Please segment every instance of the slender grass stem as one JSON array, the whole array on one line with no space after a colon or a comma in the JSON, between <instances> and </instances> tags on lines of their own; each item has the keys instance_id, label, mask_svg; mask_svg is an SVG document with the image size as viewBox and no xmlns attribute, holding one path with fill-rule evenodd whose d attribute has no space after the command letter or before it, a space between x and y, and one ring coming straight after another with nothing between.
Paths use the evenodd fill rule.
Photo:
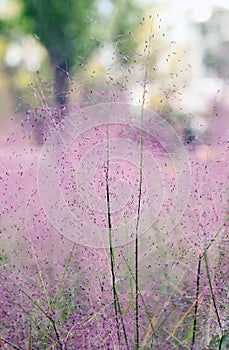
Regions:
<instances>
[{"instance_id":1,"label":"slender grass stem","mask_svg":"<svg viewBox=\"0 0 229 350\"><path fill-rule=\"evenodd\" d=\"M61 341L59 332L56 326L56 323L52 316L47 313L36 301L32 299L30 295L27 294L24 290L20 289L23 294L39 309L50 322L52 324L54 332L56 336L57 342L56 342L58 345L58 349L63 349L63 345Z\"/></svg>"},{"instance_id":2,"label":"slender grass stem","mask_svg":"<svg viewBox=\"0 0 229 350\"><path fill-rule=\"evenodd\" d=\"M32 325L31 320L30 318L29 328L29 332L28 345L28 349L26 350L32 350Z\"/></svg>"},{"instance_id":3,"label":"slender grass stem","mask_svg":"<svg viewBox=\"0 0 229 350\"><path fill-rule=\"evenodd\" d=\"M0 336L0 341L5 343L6 344L10 345L11 347L17 350L23 350L23 349L15 345L9 341L1 337Z\"/></svg>"},{"instance_id":4,"label":"slender grass stem","mask_svg":"<svg viewBox=\"0 0 229 350\"><path fill-rule=\"evenodd\" d=\"M43 278L42 273L37 257L34 247L33 243L31 241L31 246L33 254L33 258L34 258L38 273L39 278L44 292L44 294L48 308L51 309L51 306L49 298L48 293L45 282Z\"/></svg>"},{"instance_id":5,"label":"slender grass stem","mask_svg":"<svg viewBox=\"0 0 229 350\"><path fill-rule=\"evenodd\" d=\"M32 318L29 312L24 308L20 302L18 302L18 301L14 294L6 287L4 283L0 280L0 284L6 291L11 297L15 302L29 318L29 319L33 319ZM34 322L36 321L34 320L33 320Z\"/></svg>"},{"instance_id":6,"label":"slender grass stem","mask_svg":"<svg viewBox=\"0 0 229 350\"><path fill-rule=\"evenodd\" d=\"M60 296L66 276L68 270L71 262L76 245L75 242L70 252L66 265L59 283L55 294L53 300L50 301L50 309L51 313L54 311L55 307L55 305ZM49 337L50 331L48 328L44 336L44 339L48 339Z\"/></svg>"},{"instance_id":7,"label":"slender grass stem","mask_svg":"<svg viewBox=\"0 0 229 350\"><path fill-rule=\"evenodd\" d=\"M75 242L70 252L65 268L61 278L57 289L53 299L51 302L52 307L52 309L54 304L55 304L59 297L61 293L62 287L63 289L63 284L65 280L67 272L69 268L73 255L76 245L76 243Z\"/></svg>"},{"instance_id":8,"label":"slender grass stem","mask_svg":"<svg viewBox=\"0 0 229 350\"><path fill-rule=\"evenodd\" d=\"M221 333L221 335L219 345L219 350L221 350L223 340L224 336L224 332L220 318L218 309L217 307L215 295L213 289L210 273L209 267L208 263L207 252L205 252L204 257L206 268L207 276L210 289L211 298L212 300L216 315L218 323Z\"/></svg>"},{"instance_id":9,"label":"slender grass stem","mask_svg":"<svg viewBox=\"0 0 229 350\"><path fill-rule=\"evenodd\" d=\"M7 292L12 298L15 302L22 310L24 313L24 314L28 316L30 321L32 321L34 325L35 325L38 330L40 330L40 328L37 323L30 314L31 313L27 311L17 299L13 293L1 282L1 280L0 279L0 284ZM34 305L34 300L29 296L28 295L26 292L21 289L20 290L21 292L28 297L32 302ZM41 307L40 311L45 314L46 318L47 317L46 313ZM53 337L49 337L53 340ZM37 306L38 308L38 303Z\"/></svg>"},{"instance_id":10,"label":"slender grass stem","mask_svg":"<svg viewBox=\"0 0 229 350\"><path fill-rule=\"evenodd\" d=\"M225 336L224 332L223 331L220 338L218 350L222 350L223 341Z\"/></svg>"},{"instance_id":11,"label":"slender grass stem","mask_svg":"<svg viewBox=\"0 0 229 350\"><path fill-rule=\"evenodd\" d=\"M121 347L121 338L119 320L118 316L117 299L116 283L115 274L115 263L114 250L112 240L112 234L111 215L110 204L109 183L109 149L107 146L107 157L106 172L105 176L106 180L106 192L107 212L107 220L108 226L109 242L110 260L111 268L112 286L114 305L115 315L117 331L117 335L120 349Z\"/></svg>"},{"instance_id":12,"label":"slender grass stem","mask_svg":"<svg viewBox=\"0 0 229 350\"><path fill-rule=\"evenodd\" d=\"M129 248L129 244L127 244L127 258L126 260L122 252L121 253L126 265L127 265L128 269L130 273L129 283L130 289L131 300L133 301L134 299L134 295L133 280L133 276L130 266L131 252ZM126 228L126 242L128 242L128 231ZM125 224L126 226L126 222L125 220Z\"/></svg>"},{"instance_id":13,"label":"slender grass stem","mask_svg":"<svg viewBox=\"0 0 229 350\"><path fill-rule=\"evenodd\" d=\"M197 274L196 289L195 307L193 321L193 327L192 342L191 349L195 348L194 347L196 337L197 325L197 316L199 303L200 281L200 275L202 259L204 258L206 267L208 281L210 289L211 296L213 303L219 326L219 327L221 331L221 335L219 345L219 350L221 350L224 336L224 333L220 319L217 307L213 289L211 279L208 263L207 256L207 252L215 241L221 231L226 224L229 220L228 216L225 221L218 230L204 250L202 255L199 255L198 264Z\"/></svg>"},{"instance_id":14,"label":"slender grass stem","mask_svg":"<svg viewBox=\"0 0 229 350\"><path fill-rule=\"evenodd\" d=\"M139 288L138 291L138 292L144 306L147 318L149 321L152 333L152 342L156 335L156 334L154 326L151 319L152 318L148 310L142 294ZM134 282L135 284L135 278L133 274L133 273L130 268L129 263L124 256L122 252L122 254L123 258L125 263ZM145 345L143 342L143 349Z\"/></svg>"},{"instance_id":15,"label":"slender grass stem","mask_svg":"<svg viewBox=\"0 0 229 350\"><path fill-rule=\"evenodd\" d=\"M197 324L197 317L199 302L200 284L200 278L201 268L202 256L200 255L198 259L197 275L196 286L196 292L195 303L193 321L193 325L192 338L191 349L194 349L195 342L196 338Z\"/></svg>"},{"instance_id":16,"label":"slender grass stem","mask_svg":"<svg viewBox=\"0 0 229 350\"><path fill-rule=\"evenodd\" d=\"M204 250L202 255L204 255L209 249L215 241L219 234L226 225L229 220L229 216L228 216L225 221L219 228L218 230L212 238L208 245L207 246Z\"/></svg>"},{"instance_id":17,"label":"slender grass stem","mask_svg":"<svg viewBox=\"0 0 229 350\"><path fill-rule=\"evenodd\" d=\"M135 294L136 292L135 301L135 348L136 350L140 349L139 326L139 227L141 208L142 193L143 171L143 130L141 126L140 130L140 134L139 157L139 186L138 193L137 216L136 222L135 239ZM148 79L149 69L149 60L151 51L152 31L152 24L151 26L150 33L148 41L148 45L146 45L147 53L146 59L145 70L143 85L143 91L141 111L141 125L143 124L146 93L147 93L146 87Z\"/></svg>"},{"instance_id":18,"label":"slender grass stem","mask_svg":"<svg viewBox=\"0 0 229 350\"><path fill-rule=\"evenodd\" d=\"M107 125L107 141L106 154L107 158L106 163L106 171L105 175L106 183L106 193L107 213L108 233L109 237L109 241L110 261L111 267L112 285L114 305L116 323L118 340L119 344L119 348L122 349L121 341L121 337L119 317L118 314L120 314L120 316L123 332L126 345L127 349L129 349L128 341L124 323L124 321L121 308L116 287L115 266L115 257L112 237L112 233L111 212L111 208L109 185L109 129Z\"/></svg>"},{"instance_id":19,"label":"slender grass stem","mask_svg":"<svg viewBox=\"0 0 229 350\"><path fill-rule=\"evenodd\" d=\"M139 242L139 232L138 234L139 228L140 212L141 206L142 186L142 156L140 156L140 176L138 204L137 217L136 229L135 240L135 294L136 292L135 301L135 332L136 332L135 336L135 340L136 350L140 349L139 348L139 298L138 300L139 292L139 264L138 260ZM140 140L142 140L142 129L141 132ZM140 151L142 155L142 148L140 148ZM142 144L142 142L139 143Z\"/></svg>"}]
</instances>

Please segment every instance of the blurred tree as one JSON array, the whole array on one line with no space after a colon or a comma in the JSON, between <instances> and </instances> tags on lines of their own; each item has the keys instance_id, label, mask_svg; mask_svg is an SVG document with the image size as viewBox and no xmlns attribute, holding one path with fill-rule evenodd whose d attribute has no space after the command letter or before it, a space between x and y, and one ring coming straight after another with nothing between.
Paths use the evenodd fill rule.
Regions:
<instances>
[{"instance_id":1,"label":"blurred tree","mask_svg":"<svg viewBox=\"0 0 229 350\"><path fill-rule=\"evenodd\" d=\"M33 32L48 51L54 76L54 84L55 98L57 106L63 111L66 107L67 100L66 93L68 85L68 76L79 57L87 57L95 47L96 42L90 39L90 12L93 8L94 0L85 0L81 1L69 0L61 1L63 0L23 0L24 6L22 17L24 27L29 32Z\"/></svg>"},{"instance_id":2,"label":"blurred tree","mask_svg":"<svg viewBox=\"0 0 229 350\"><path fill-rule=\"evenodd\" d=\"M40 68L30 67L28 62L32 61L33 57L26 57L26 55L34 55L34 48L28 49L27 43L34 43L34 47L41 49L45 47L47 52L54 82L53 86L54 90L55 108L53 115L57 122L63 118L67 110L68 93L70 78L79 68L79 63L89 62L94 59L92 53L102 43L113 43L121 62L123 55L131 55L138 43L130 40L128 32L133 30L139 20L140 12L140 6L132 3L132 0L85 0L81 1L73 0L38 0L8 0L7 9L11 11L14 6L16 10L12 15L7 17L0 15L0 39L4 44L2 63L7 75L11 82L10 91L14 91L15 105L17 109L19 104L23 111L29 108L23 106L33 98L33 89L28 90L28 84L32 78L30 72ZM30 117L35 119L34 130L37 141L43 142L43 134L44 122L40 115ZM50 73L49 65L44 59L45 55L37 57L38 67L42 63L41 69L45 71L46 78ZM82 92L84 93L88 71L84 71L83 76L84 82ZM35 76L33 83L36 87L38 81ZM10 56L10 60L5 58Z\"/></svg>"},{"instance_id":3,"label":"blurred tree","mask_svg":"<svg viewBox=\"0 0 229 350\"><path fill-rule=\"evenodd\" d=\"M66 93L68 85L68 73L72 71L77 59L88 58L93 49L98 46L100 39L92 40L91 35L93 30L93 36L103 32L102 38L112 32L116 41L118 37L126 34L136 26L137 20L139 13L139 6L133 4L131 0L120 1L108 0L103 2L103 6L112 6L113 10L110 17L107 17L107 22L99 12L100 1L88 0L79 1L71 0L54 0L46 1L48 0L23 0L24 6L23 16L24 22L24 26L28 32L33 32L48 51L54 75L54 85L56 104L62 110L66 109L67 100ZM135 48L132 41L119 41L117 46L122 54L128 54ZM95 25L90 17L98 21Z\"/></svg>"}]
</instances>

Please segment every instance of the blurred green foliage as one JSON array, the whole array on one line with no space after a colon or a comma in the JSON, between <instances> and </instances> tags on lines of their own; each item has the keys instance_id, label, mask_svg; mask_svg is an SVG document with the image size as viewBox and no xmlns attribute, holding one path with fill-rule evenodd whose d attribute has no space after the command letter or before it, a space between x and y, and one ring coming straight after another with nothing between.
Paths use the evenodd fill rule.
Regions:
<instances>
[{"instance_id":1,"label":"blurred green foliage","mask_svg":"<svg viewBox=\"0 0 229 350\"><path fill-rule=\"evenodd\" d=\"M49 55L51 64L54 74L55 95L57 104L61 107L66 107L66 91L68 83L68 72L71 70L79 56L87 57L95 47L96 42L90 39L90 12L93 8L94 0L88 0L81 1L67 0L64 1L60 0L51 0L47 2L46 0L23 0L24 4L23 21L27 30L35 34L47 50Z\"/></svg>"},{"instance_id":2,"label":"blurred green foliage","mask_svg":"<svg viewBox=\"0 0 229 350\"><path fill-rule=\"evenodd\" d=\"M49 54L52 64L57 65L62 64L65 60L69 70L72 68L78 56L82 56L86 57L95 46L95 42L90 39L90 12L93 10L94 0L75 1L73 0L51 0L47 2L47 0L23 0L24 4L24 9L23 13L25 22L29 23L27 29L36 34L41 42L46 48Z\"/></svg>"},{"instance_id":3,"label":"blurred green foliage","mask_svg":"<svg viewBox=\"0 0 229 350\"><path fill-rule=\"evenodd\" d=\"M99 31L108 34L112 31L114 35L114 40L123 35L136 25L139 8L129 0L121 1L113 1L109 6L113 6L114 12L108 19L104 18L103 28L98 24L102 22L101 14L99 17L97 2L93 0L86 0L82 1L68 0L51 0L47 2L46 0L23 0L22 25L27 33L34 33L46 49L49 55L51 64L54 74L54 86L57 106L66 107L66 92L68 84L68 73L71 72L76 63L86 59L99 44ZM122 54L127 54L134 50L133 41L118 41L118 48ZM97 25L92 25L95 20Z\"/></svg>"}]
</instances>

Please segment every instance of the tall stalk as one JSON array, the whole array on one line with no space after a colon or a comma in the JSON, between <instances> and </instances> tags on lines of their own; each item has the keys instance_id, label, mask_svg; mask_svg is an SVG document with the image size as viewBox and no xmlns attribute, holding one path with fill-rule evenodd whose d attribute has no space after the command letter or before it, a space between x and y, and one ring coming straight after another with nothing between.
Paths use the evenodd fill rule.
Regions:
<instances>
[{"instance_id":1,"label":"tall stalk","mask_svg":"<svg viewBox=\"0 0 229 350\"><path fill-rule=\"evenodd\" d=\"M196 289L195 306L194 310L193 323L192 338L191 349L194 349L195 341L196 337L197 325L197 318L199 302L200 284L200 278L201 268L202 256L200 255L198 259L197 276L196 285Z\"/></svg>"},{"instance_id":2,"label":"tall stalk","mask_svg":"<svg viewBox=\"0 0 229 350\"><path fill-rule=\"evenodd\" d=\"M112 232L111 213L110 204L109 177L109 128L107 124L107 134L106 157L106 171L105 175L106 183L106 192L107 214L107 220L108 228L109 242L110 260L111 266L112 286L114 306L116 323L117 331L117 335L119 344L119 348L122 349L121 339L120 324L119 317L120 315L121 324L125 341L126 347L127 350L129 350L129 348L127 336L123 317L121 308L116 287L115 266L115 258L113 242L112 237Z\"/></svg>"},{"instance_id":3,"label":"tall stalk","mask_svg":"<svg viewBox=\"0 0 229 350\"><path fill-rule=\"evenodd\" d=\"M139 158L139 184L138 195L137 214L135 234L135 291L136 295L135 300L135 348L136 350L140 349L139 328L139 226L141 207L142 192L143 170L143 130L141 126L140 130ZM147 91L146 87L148 79L149 67L149 62L151 50L151 44L153 36L152 33L152 26L151 24L150 34L145 48L147 51L145 69L144 75L143 90L142 100L141 113L140 119L141 123L139 124L143 125L144 115L145 100Z\"/></svg>"}]
</instances>

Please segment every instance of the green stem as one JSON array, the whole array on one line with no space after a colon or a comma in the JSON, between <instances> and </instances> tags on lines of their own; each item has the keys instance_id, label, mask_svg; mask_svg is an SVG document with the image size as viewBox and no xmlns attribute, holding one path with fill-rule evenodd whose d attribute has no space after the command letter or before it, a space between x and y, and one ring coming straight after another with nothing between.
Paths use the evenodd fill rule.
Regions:
<instances>
[{"instance_id":1,"label":"green stem","mask_svg":"<svg viewBox=\"0 0 229 350\"><path fill-rule=\"evenodd\" d=\"M0 341L4 342L4 343L9 345L13 347L14 349L18 350L22 350L22 348L20 348L7 340L1 337L0 336Z\"/></svg>"},{"instance_id":2,"label":"green stem","mask_svg":"<svg viewBox=\"0 0 229 350\"><path fill-rule=\"evenodd\" d=\"M137 213L136 225L135 238L135 290L136 294L135 303L135 348L136 350L140 349L139 328L139 227L141 207L142 192L143 172L143 131L142 126L140 129L140 140L139 151L140 155L139 164L139 183ZM146 87L148 79L149 67L149 60L151 52L151 45L153 34L152 36L153 25L151 25L149 38L148 43L145 48L147 51L145 70L143 89L142 103L141 110L141 126L143 125L144 114L145 100L147 91Z\"/></svg>"},{"instance_id":3,"label":"green stem","mask_svg":"<svg viewBox=\"0 0 229 350\"><path fill-rule=\"evenodd\" d=\"M193 321L193 325L192 340L191 349L194 349L194 347L196 336L197 325L197 321L198 305L199 301L200 283L200 277L201 267L202 257L200 254L198 261L197 275L196 286L196 292L195 305Z\"/></svg>"},{"instance_id":4,"label":"green stem","mask_svg":"<svg viewBox=\"0 0 229 350\"><path fill-rule=\"evenodd\" d=\"M52 316L47 313L36 301L32 299L30 295L25 292L24 290L20 289L21 292L38 308L51 323L53 327L55 335L56 335L58 347L59 349L63 349L63 347L58 330L57 331L56 323Z\"/></svg>"},{"instance_id":5,"label":"green stem","mask_svg":"<svg viewBox=\"0 0 229 350\"><path fill-rule=\"evenodd\" d=\"M115 257L112 236L112 231L111 214L110 203L109 180L109 130L107 125L107 145L106 152L107 156L106 171L105 177L106 181L106 193L107 213L107 217L108 229L109 239L110 261L111 265L112 285L114 304L115 315L117 331L118 340L120 349L122 348L121 343L121 336L119 320L118 313L120 314L120 317L124 336L127 349L129 349L128 341L124 323L121 307L119 300L117 291L116 287L115 268Z\"/></svg>"},{"instance_id":6,"label":"green stem","mask_svg":"<svg viewBox=\"0 0 229 350\"><path fill-rule=\"evenodd\" d=\"M148 310L142 294L139 288L138 291L138 292L141 299L144 307L145 309L146 314L148 321L149 321L152 332L152 336L151 339L153 343L153 339L156 338L156 333L153 325L151 320L151 316ZM133 273L130 268L129 263L125 258L122 252L122 256L127 267L129 271L130 275L134 282L135 284L135 278L133 274ZM158 350L160 349L158 346Z\"/></svg>"},{"instance_id":7,"label":"green stem","mask_svg":"<svg viewBox=\"0 0 229 350\"><path fill-rule=\"evenodd\" d=\"M214 293L211 279L209 267L208 263L207 252L205 252L204 255L205 262L207 274L208 282L209 284L211 297L215 311L218 323L221 333L220 341L219 346L219 350L221 349L224 336L224 333L221 321L219 316L218 307L217 309L216 299Z\"/></svg>"}]
</instances>

